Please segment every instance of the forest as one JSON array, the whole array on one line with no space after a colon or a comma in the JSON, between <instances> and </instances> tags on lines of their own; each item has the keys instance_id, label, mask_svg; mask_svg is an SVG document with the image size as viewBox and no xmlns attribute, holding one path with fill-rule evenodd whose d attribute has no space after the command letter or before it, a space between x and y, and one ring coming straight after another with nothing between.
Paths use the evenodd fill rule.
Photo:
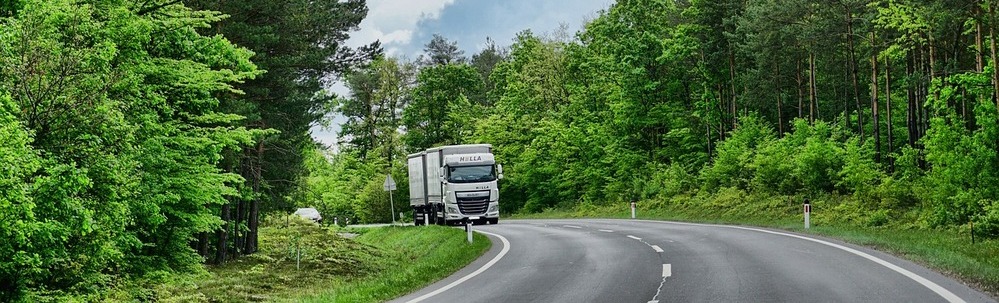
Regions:
<instances>
[{"instance_id":1,"label":"forest","mask_svg":"<svg viewBox=\"0 0 999 303\"><path fill-rule=\"evenodd\" d=\"M538 34L525 29L508 45L483 37L486 47L469 56L448 38L436 34L416 59L386 55L378 42L352 49L344 43L368 13L364 1L54 0L9 0L0 2L0 243L0 302L70 297L96 302L105 290L139 280L154 280L233 260L258 250L257 231L263 215L289 213L297 207L316 207L326 216L350 217L361 222L389 222L389 195L380 187L387 173L398 182L396 210L407 200L405 155L436 145L491 143L507 177L500 183L503 215L605 206L634 201L662 208L682 202L750 208L810 198L861 226L924 229L956 228L972 224L979 237L999 239L999 73L995 37L997 3L984 0L619 0L580 27ZM310 127L335 123L335 115L345 118L336 147L321 145L310 136ZM350 93L338 96L327 89L342 80Z\"/></svg>"},{"instance_id":2,"label":"forest","mask_svg":"<svg viewBox=\"0 0 999 303\"><path fill-rule=\"evenodd\" d=\"M970 228L977 237L999 237L999 157L999 118L997 110L996 3L992 1L852 0L820 1L803 0L691 1L621 0L607 8L572 34L567 28L548 33L521 32L507 47L486 38L486 47L469 57L452 41L438 35L425 44L424 54L413 60L385 55L344 75L350 95L338 97L334 111L346 117L338 152L318 151L312 156L310 174L302 181L301 199L332 213L357 215L364 221L390 221L388 199L380 186L387 172L404 181L404 155L433 146L472 143L491 143L507 174L500 187L504 214L527 214L556 209L586 209L635 201L654 207L688 204L722 205L719 199L735 199L727 208L761 208L811 198L857 226L892 225L902 229ZM406 188L400 188L395 201L405 201Z\"/></svg>"},{"instance_id":3,"label":"forest","mask_svg":"<svg viewBox=\"0 0 999 303\"><path fill-rule=\"evenodd\" d=\"M220 264L257 251L259 224L264 213L292 211L295 203L288 198L303 170L307 152L316 148L308 129L324 116L332 96L323 89L341 73L381 52L378 43L354 49L342 45L368 12L363 0L340 1L56 0L4 0L0 4L0 256L0 301L103 301L109 288L201 270L204 263Z\"/></svg>"}]
</instances>

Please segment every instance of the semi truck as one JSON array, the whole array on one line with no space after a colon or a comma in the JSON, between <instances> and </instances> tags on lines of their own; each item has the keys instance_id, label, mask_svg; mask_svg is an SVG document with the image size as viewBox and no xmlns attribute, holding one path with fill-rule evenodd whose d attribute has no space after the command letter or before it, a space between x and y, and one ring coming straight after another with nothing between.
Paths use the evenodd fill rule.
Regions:
<instances>
[{"instance_id":1,"label":"semi truck","mask_svg":"<svg viewBox=\"0 0 999 303\"><path fill-rule=\"evenodd\" d=\"M462 223L471 220L478 224L490 223L496 225L499 221L499 201L498 180L503 178L502 166L496 163L490 144L470 144L468 145L454 145L431 148L408 156L408 165L410 201L416 225L431 224L445 225Z\"/></svg>"}]
</instances>

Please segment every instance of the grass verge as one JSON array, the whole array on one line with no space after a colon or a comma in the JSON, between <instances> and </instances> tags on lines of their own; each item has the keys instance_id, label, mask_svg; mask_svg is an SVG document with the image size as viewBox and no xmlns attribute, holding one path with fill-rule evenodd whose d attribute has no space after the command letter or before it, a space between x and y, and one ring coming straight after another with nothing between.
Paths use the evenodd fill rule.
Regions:
<instances>
[{"instance_id":1,"label":"grass verge","mask_svg":"<svg viewBox=\"0 0 999 303\"><path fill-rule=\"evenodd\" d=\"M994 298L999 298L999 240L978 240L973 245L968 230L961 228L918 228L908 220L914 216L903 213L889 214L886 223L871 225L869 218L853 218L849 213L838 211L845 207L843 203L827 201L813 201L812 228L804 230L801 205L796 203L789 203L790 199L776 199L737 204L724 201L724 197L698 201L691 197L679 197L669 201L647 201L639 204L636 218L643 219L755 226L780 229L828 237L886 252L918 263L961 281L988 294ZM630 218L630 209L628 203L617 203L613 205L594 206L585 203L570 209L550 209L541 213L513 215L513 219L570 218ZM768 200L763 198L748 195L741 198L750 200Z\"/></svg>"},{"instance_id":2,"label":"grass verge","mask_svg":"<svg viewBox=\"0 0 999 303\"><path fill-rule=\"evenodd\" d=\"M260 301L297 302L379 302L388 300L419 289L445 277L470 263L489 249L491 244L487 237L476 233L473 244L468 244L463 230L438 226L416 227L385 227L346 230L359 235L351 240L339 234L345 230L323 228L310 223L298 222L285 227L267 226L260 229L260 251L221 266L208 267L206 272L195 275L171 278L169 282L155 286L145 298L163 302L237 302Z\"/></svg>"}]
</instances>

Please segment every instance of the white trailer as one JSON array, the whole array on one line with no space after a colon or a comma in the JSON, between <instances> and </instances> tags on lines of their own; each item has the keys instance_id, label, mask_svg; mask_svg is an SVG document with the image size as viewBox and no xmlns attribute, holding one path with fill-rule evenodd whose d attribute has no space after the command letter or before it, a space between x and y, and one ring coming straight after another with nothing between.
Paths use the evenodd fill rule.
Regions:
<instances>
[{"instance_id":1,"label":"white trailer","mask_svg":"<svg viewBox=\"0 0 999 303\"><path fill-rule=\"evenodd\" d=\"M431 148L419 153L409 155L408 164L410 195L410 204L414 211L414 220L418 226L425 223L436 224L460 223L473 218L478 218L478 223L499 223L499 203L498 180L502 178L502 165L497 165L489 144L475 144L473 145L456 145Z\"/></svg>"}]
</instances>

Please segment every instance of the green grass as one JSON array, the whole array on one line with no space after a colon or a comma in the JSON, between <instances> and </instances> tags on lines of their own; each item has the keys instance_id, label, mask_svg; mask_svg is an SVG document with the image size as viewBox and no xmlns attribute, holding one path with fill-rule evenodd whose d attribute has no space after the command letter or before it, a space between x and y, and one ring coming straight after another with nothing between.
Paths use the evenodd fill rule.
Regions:
<instances>
[{"instance_id":1,"label":"green grass","mask_svg":"<svg viewBox=\"0 0 999 303\"><path fill-rule=\"evenodd\" d=\"M486 236L479 234L474 235L472 244L468 244L463 230L437 226L424 227L393 227L374 229L365 232L358 238L360 242L383 248L390 252L391 257L382 259L379 273L356 283L345 284L319 290L293 300L295 301L310 302L376 302L388 300L422 288L449 275L470 263L490 248L491 244Z\"/></svg>"},{"instance_id":2,"label":"green grass","mask_svg":"<svg viewBox=\"0 0 999 303\"><path fill-rule=\"evenodd\" d=\"M849 203L833 199L813 201L812 228L804 230L801 205L790 201L797 199L765 197L744 194L736 200L723 193L712 197L678 197L665 201L645 201L639 203L637 219L645 219L758 226L781 229L839 239L851 243L866 246L910 260L957 279L994 297L999 297L999 239L984 240L979 239L972 245L968 228L922 228L915 221L915 215L903 212L891 213L886 221L881 215L868 214L862 211L843 211L851 207ZM517 214L512 218L631 218L628 203L610 205L596 206L584 204L573 209L551 209L535 214ZM740 199L743 203L732 203Z\"/></svg>"},{"instance_id":3,"label":"green grass","mask_svg":"<svg viewBox=\"0 0 999 303\"><path fill-rule=\"evenodd\" d=\"M419 289L445 277L470 263L487 251L491 244L486 236L476 234L471 245L467 243L463 230L436 226L420 227L390 227L348 230L323 228L310 223L297 222L287 226L267 226L260 229L260 252L217 267L210 267L202 274L180 277L171 277L171 281L152 288L144 298L164 302L245 302L249 301L328 302L376 302L385 301ZM348 239L338 234L345 231L361 235L353 239ZM301 262L296 262L298 247L302 253Z\"/></svg>"}]
</instances>

